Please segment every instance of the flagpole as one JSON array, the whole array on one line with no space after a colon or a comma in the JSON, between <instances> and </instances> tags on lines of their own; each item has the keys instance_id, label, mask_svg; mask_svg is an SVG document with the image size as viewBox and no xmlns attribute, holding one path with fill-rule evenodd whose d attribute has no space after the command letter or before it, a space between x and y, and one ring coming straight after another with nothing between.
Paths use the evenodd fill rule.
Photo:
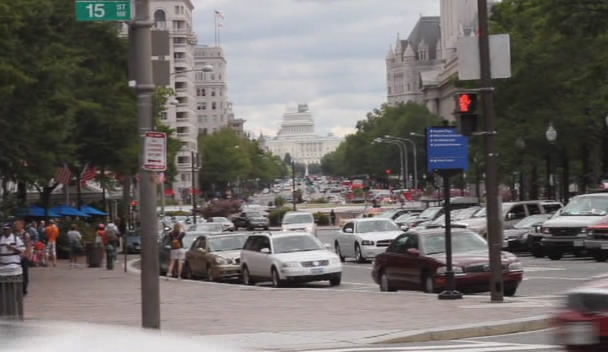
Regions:
<instances>
[{"instance_id":1,"label":"flagpole","mask_svg":"<svg viewBox=\"0 0 608 352\"><path fill-rule=\"evenodd\" d=\"M216 46L221 47L221 29L219 26L217 31L218 33L218 45Z\"/></svg>"},{"instance_id":2,"label":"flagpole","mask_svg":"<svg viewBox=\"0 0 608 352\"><path fill-rule=\"evenodd\" d=\"M218 45L218 35L217 18L217 13L214 12L214 28L215 37L214 39L216 48Z\"/></svg>"}]
</instances>

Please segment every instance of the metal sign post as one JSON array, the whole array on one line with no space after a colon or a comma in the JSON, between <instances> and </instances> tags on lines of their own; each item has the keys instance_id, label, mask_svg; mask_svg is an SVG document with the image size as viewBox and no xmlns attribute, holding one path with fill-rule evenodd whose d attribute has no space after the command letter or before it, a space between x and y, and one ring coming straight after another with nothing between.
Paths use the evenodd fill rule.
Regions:
<instances>
[{"instance_id":1,"label":"metal sign post","mask_svg":"<svg viewBox=\"0 0 608 352\"><path fill-rule=\"evenodd\" d=\"M452 242L450 204L451 191L450 178L463 172L463 170L468 170L468 138L461 135L453 127L432 127L427 129L426 141L427 147L427 170L438 173L443 179L443 188L445 223L445 239L446 271L447 289L440 293L438 299L461 299L463 294L455 289L454 273L452 262Z\"/></svg>"}]
</instances>

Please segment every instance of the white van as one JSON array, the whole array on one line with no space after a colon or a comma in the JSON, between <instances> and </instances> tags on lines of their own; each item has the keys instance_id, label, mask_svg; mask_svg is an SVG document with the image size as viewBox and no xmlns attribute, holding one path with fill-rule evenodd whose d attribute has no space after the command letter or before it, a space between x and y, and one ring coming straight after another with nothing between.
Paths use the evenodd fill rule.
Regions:
<instances>
[{"instance_id":1,"label":"white van","mask_svg":"<svg viewBox=\"0 0 608 352\"><path fill-rule=\"evenodd\" d=\"M307 212L290 211L284 214L282 221L282 231L305 231L317 237L317 227L314 218L312 214Z\"/></svg>"}]
</instances>

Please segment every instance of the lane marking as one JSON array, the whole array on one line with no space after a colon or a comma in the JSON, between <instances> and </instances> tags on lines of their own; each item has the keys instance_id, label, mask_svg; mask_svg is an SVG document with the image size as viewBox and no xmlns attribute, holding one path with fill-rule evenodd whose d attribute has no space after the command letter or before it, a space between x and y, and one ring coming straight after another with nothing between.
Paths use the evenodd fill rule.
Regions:
<instances>
[{"instance_id":1,"label":"lane marking","mask_svg":"<svg viewBox=\"0 0 608 352\"><path fill-rule=\"evenodd\" d=\"M326 349L306 350L301 352L370 352L393 351L397 352L418 351L434 351L457 352L491 352L514 351L547 350L555 350L555 348L560 346L551 345L531 344L520 344L498 343L491 342L481 343L473 343L469 342L468 344L446 345L419 346L383 347L362 347L350 348Z\"/></svg>"},{"instance_id":2,"label":"lane marking","mask_svg":"<svg viewBox=\"0 0 608 352\"><path fill-rule=\"evenodd\" d=\"M534 272L553 271L564 271L568 269L561 267L552 267L532 266L525 266L524 264L524 272Z\"/></svg>"},{"instance_id":3,"label":"lane marking","mask_svg":"<svg viewBox=\"0 0 608 352\"><path fill-rule=\"evenodd\" d=\"M528 276L524 278L524 281L529 280L539 279L540 280L558 280L577 281L586 281L589 279L585 278L580 278L564 277L560 277L542 276Z\"/></svg>"}]
</instances>

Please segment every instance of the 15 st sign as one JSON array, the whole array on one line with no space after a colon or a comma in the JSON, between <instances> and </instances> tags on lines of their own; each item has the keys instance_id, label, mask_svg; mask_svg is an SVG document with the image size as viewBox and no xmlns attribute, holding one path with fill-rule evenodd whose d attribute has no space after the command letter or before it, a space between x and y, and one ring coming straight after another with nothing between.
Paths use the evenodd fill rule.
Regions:
<instances>
[{"instance_id":1,"label":"15 st sign","mask_svg":"<svg viewBox=\"0 0 608 352\"><path fill-rule=\"evenodd\" d=\"M76 21L130 21L132 18L132 9L131 0L107 0L103 1L91 0L76 0Z\"/></svg>"}]
</instances>

